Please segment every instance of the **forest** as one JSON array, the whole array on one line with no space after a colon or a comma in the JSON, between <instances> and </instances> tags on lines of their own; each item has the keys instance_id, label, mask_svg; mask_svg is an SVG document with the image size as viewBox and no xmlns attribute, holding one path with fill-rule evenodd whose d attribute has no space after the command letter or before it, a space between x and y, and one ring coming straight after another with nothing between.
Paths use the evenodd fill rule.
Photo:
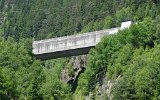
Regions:
<instances>
[{"instance_id":1,"label":"forest","mask_svg":"<svg viewBox=\"0 0 160 100\"><path fill-rule=\"evenodd\" d=\"M129 100L160 100L160 0L0 0L0 100ZM83 73L81 73L77 80L77 84L68 84L61 79L61 73L65 68L68 72L70 77L74 74L73 65L77 65L71 60L75 57L68 57L42 61L36 58L32 53L32 41L46 39L76 34L81 34L88 32L112 28L120 26L121 22L130 20L135 23L128 29L123 30L114 35L106 36L97 44L95 48L91 49L85 60L86 64L84 65L85 69ZM83 56L78 56L79 60L83 58Z\"/></svg>"}]
</instances>

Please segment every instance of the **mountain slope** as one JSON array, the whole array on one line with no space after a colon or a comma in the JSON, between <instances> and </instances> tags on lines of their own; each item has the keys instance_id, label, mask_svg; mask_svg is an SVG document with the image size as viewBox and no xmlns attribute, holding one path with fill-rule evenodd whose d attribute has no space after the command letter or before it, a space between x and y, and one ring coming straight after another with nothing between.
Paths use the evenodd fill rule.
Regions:
<instances>
[{"instance_id":1,"label":"mountain slope","mask_svg":"<svg viewBox=\"0 0 160 100\"><path fill-rule=\"evenodd\" d=\"M4 20L0 27L0 99L29 99L33 100L37 99L44 100L52 99L59 100L66 99L64 100L94 99L135 99L159 99L160 92L159 91L159 63L160 23L160 8L158 0L78 0L22 0L0 0L0 10L1 12L0 17L4 18ZM119 26L120 22L130 20L138 22L129 29L120 32L116 35L110 36L106 36L95 48L91 50L86 59L81 60L84 57L73 57L57 59L45 61L40 61L33 56L31 51L32 49L31 45L33 40L37 40L62 36L67 35L99 30ZM61 74L64 70L72 77L76 63L81 61L86 63L76 65L85 67L84 73L81 73L72 84L68 84L61 79ZM108 87L105 89L102 87Z\"/></svg>"}]
</instances>

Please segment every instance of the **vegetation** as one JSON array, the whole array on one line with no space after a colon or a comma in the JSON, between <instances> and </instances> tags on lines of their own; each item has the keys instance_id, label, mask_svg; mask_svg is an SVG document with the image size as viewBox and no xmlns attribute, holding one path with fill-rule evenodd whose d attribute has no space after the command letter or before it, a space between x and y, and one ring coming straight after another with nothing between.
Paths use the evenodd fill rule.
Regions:
<instances>
[{"instance_id":1,"label":"vegetation","mask_svg":"<svg viewBox=\"0 0 160 100\"><path fill-rule=\"evenodd\" d=\"M108 36L103 39L96 47L96 48L91 50L89 56L88 62L85 73L80 77L79 82L76 93L78 94L80 90L82 95L88 95L89 91L94 91L96 85L99 81L99 77L101 77L106 73L107 77L112 80L116 80L119 76L121 77L118 82L114 86L112 92L114 99L157 99L157 98L160 94L158 89L159 85L159 80L158 76L159 68L159 59L158 55L159 49L159 37L157 31L157 30L159 30L154 27L156 25L154 21L150 18L146 18L141 22L132 26L131 28L127 30L121 31L117 34L112 36Z\"/></svg>"},{"instance_id":2,"label":"vegetation","mask_svg":"<svg viewBox=\"0 0 160 100\"><path fill-rule=\"evenodd\" d=\"M0 27L0 99L6 100L9 99L17 99L24 100L22 99L33 100L37 99L44 100L62 100L83 99L90 93L95 94L98 88L102 85L101 80L102 77L107 77L108 80L112 80L114 84L112 88L111 95L114 100L125 99L151 99L156 100L160 98L160 68L159 57L160 45L160 4L159 0L85 0L23 0L0 0L0 20L4 17L4 21ZM86 70L80 76L78 80L78 85L75 92L71 90L73 88L68 84L63 82L60 78L60 74L64 67L68 68L69 75L72 76L74 72L69 58L64 58L46 61L37 60L32 54L32 47L31 45L33 40L37 40L62 36L110 28L120 26L121 21L131 20L138 23L133 25L128 29L118 32L117 34L104 37L100 43L93 49L91 49L88 55L88 60L86 66ZM92 99L96 99L96 95L92 95ZM105 99L109 98L105 92Z\"/></svg>"}]
</instances>

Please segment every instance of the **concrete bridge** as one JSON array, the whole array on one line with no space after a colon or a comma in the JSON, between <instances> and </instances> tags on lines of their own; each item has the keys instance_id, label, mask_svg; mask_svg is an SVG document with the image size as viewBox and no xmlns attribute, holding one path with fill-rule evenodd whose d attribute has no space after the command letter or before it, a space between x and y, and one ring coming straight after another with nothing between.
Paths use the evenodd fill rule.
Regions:
<instances>
[{"instance_id":1,"label":"concrete bridge","mask_svg":"<svg viewBox=\"0 0 160 100\"><path fill-rule=\"evenodd\" d=\"M45 60L50 59L65 57L74 56L85 54L87 54L91 48L95 47L95 45L99 43L102 37L108 35L117 33L120 30L122 30L129 27L130 26L132 22L130 21L126 21L128 22L122 22L121 27L114 28L110 29L102 30L93 32L89 32L87 33L74 35L62 37L49 39L44 40L36 41L33 42L33 51L32 51L35 56L39 59Z\"/></svg>"}]
</instances>

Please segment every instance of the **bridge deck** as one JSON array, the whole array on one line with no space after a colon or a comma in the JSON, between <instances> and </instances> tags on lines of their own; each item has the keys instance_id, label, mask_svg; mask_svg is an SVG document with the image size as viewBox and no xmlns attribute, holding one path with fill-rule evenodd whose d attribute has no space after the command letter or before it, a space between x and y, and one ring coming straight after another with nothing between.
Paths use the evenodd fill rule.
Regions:
<instances>
[{"instance_id":1,"label":"bridge deck","mask_svg":"<svg viewBox=\"0 0 160 100\"><path fill-rule=\"evenodd\" d=\"M36 41L33 42L33 54L38 58L43 60L62 57L74 56L78 55L87 54L89 52L90 48L94 47L101 39L103 36L116 33L123 27L117 27L119 28L115 28L104 30L92 32L88 32L88 33L74 35L62 37L49 39L44 40Z\"/></svg>"}]
</instances>

